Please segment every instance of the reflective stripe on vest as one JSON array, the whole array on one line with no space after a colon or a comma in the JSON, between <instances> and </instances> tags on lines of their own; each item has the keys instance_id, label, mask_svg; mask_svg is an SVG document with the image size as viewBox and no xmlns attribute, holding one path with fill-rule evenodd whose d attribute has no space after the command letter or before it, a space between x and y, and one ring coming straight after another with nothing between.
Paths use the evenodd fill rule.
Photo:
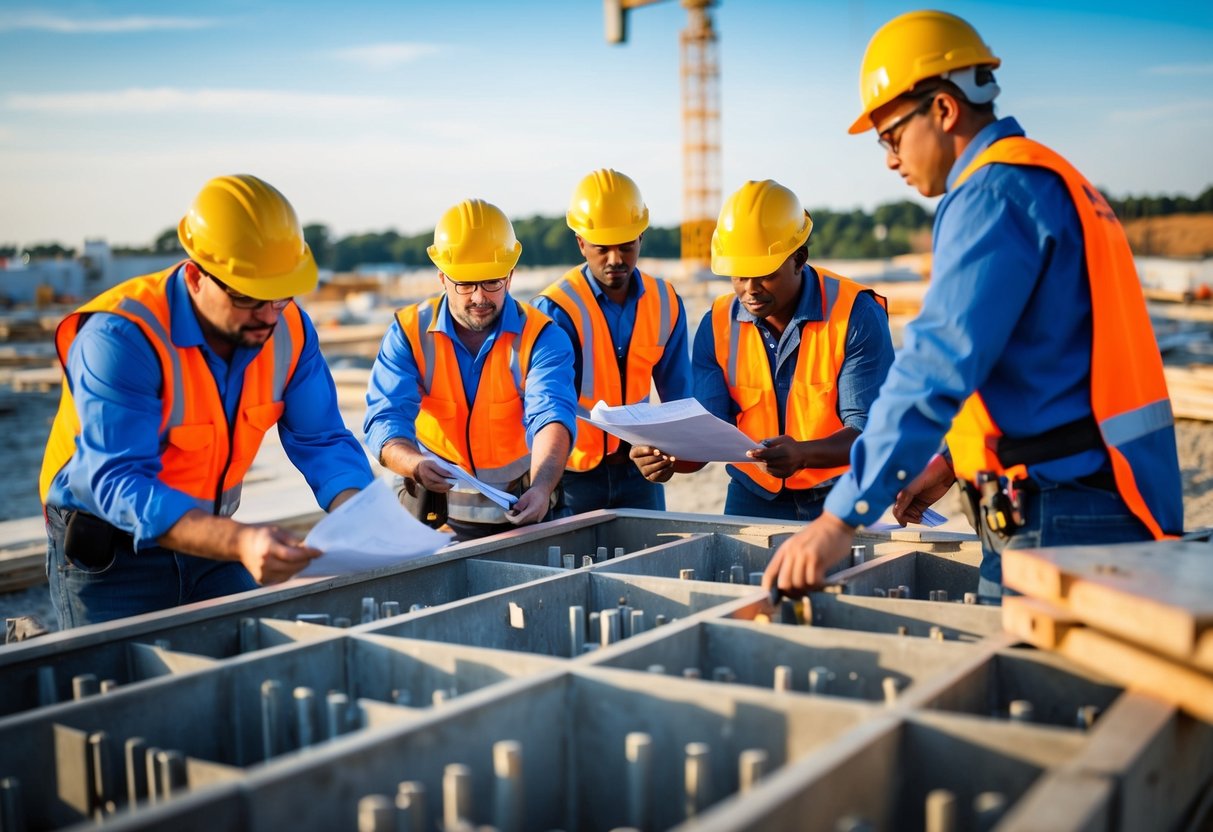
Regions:
<instances>
[{"instance_id":1,"label":"reflective stripe on vest","mask_svg":"<svg viewBox=\"0 0 1213 832\"><path fill-rule=\"evenodd\" d=\"M1162 366L1134 262L1123 228L1100 193L1060 155L1026 137L1010 137L991 144L959 175L952 189L957 189L980 167L993 163L1027 165L1052 170L1065 182L1082 225L1086 271L1092 305L1091 404L1112 464L1118 492L1133 513L1158 540L1182 531L1182 493L1171 407ZM1001 431L977 391L965 402L946 437L957 475L972 481L983 468L1013 476L1024 473L1021 468L1006 473L992 452Z\"/></svg>"},{"instance_id":2,"label":"reflective stripe on vest","mask_svg":"<svg viewBox=\"0 0 1213 832\"><path fill-rule=\"evenodd\" d=\"M511 484L531 469L524 422L524 391L534 343L551 319L509 297L523 323L521 337L501 330L485 360L474 402L469 407L453 345L449 337L435 329L441 296L398 310L396 318L412 350L420 376L421 405L416 420L417 441L437 455L456 464L485 481L497 485Z\"/></svg>"},{"instance_id":3,"label":"reflective stripe on vest","mask_svg":"<svg viewBox=\"0 0 1213 832\"><path fill-rule=\"evenodd\" d=\"M65 318L56 331L56 346L61 364L66 368L68 351L85 319L92 314L118 314L138 326L158 357L161 369L162 414L159 438L161 468L157 479L193 498L198 509L228 517L239 507L243 478L254 459L266 431L278 421L284 407L282 397L301 355L305 337L300 309L292 303L283 310L271 336L245 370L235 426L229 426L221 398L202 352L196 347L178 348L173 345L167 285L178 265L159 273L129 280L105 292ZM39 485L44 502L54 477L73 457L80 424L65 376L60 405L47 446Z\"/></svg>"},{"instance_id":4,"label":"reflective stripe on vest","mask_svg":"<svg viewBox=\"0 0 1213 832\"><path fill-rule=\"evenodd\" d=\"M823 306L823 320L806 322L801 329L795 373L786 404L783 432L800 442L828 437L844 427L838 415L837 377L844 363L849 319L854 303L860 294L867 291L885 308L884 299L855 282L820 267L812 267L817 271ZM730 394L740 409L736 425L756 443L780 434L778 404L767 354L756 325L736 319L739 305L734 293L718 297L711 308L716 360L723 372ZM769 475L753 464L740 464L735 467L768 492L777 493L783 488L806 489L846 472L848 465L822 469L803 469L784 481Z\"/></svg>"},{"instance_id":5,"label":"reflective stripe on vest","mask_svg":"<svg viewBox=\"0 0 1213 832\"><path fill-rule=\"evenodd\" d=\"M606 433L587 421L592 407L600 400L611 406L649 401L653 369L659 361L678 321L679 308L674 290L666 281L639 272L644 291L637 301L636 316L629 342L625 366L626 386L620 374L615 345L595 294L581 266L569 271L558 281L541 292L569 315L577 332L581 358L581 377L577 408L577 436L566 465L566 471L588 471L598 466L605 455L617 451L620 444L619 438Z\"/></svg>"}]
</instances>

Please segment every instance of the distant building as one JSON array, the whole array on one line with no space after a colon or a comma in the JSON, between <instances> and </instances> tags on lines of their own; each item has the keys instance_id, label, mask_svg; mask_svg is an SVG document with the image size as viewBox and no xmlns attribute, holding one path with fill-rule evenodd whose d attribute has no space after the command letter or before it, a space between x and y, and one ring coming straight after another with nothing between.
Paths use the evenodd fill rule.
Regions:
<instances>
[{"instance_id":1,"label":"distant building","mask_svg":"<svg viewBox=\"0 0 1213 832\"><path fill-rule=\"evenodd\" d=\"M171 266L181 258L181 253L154 255L115 256L105 240L86 240L82 255L72 259L38 259L27 262L12 257L0 264L0 305L18 305L41 304L54 301L69 302L86 300L131 277L154 272Z\"/></svg>"}]
</instances>

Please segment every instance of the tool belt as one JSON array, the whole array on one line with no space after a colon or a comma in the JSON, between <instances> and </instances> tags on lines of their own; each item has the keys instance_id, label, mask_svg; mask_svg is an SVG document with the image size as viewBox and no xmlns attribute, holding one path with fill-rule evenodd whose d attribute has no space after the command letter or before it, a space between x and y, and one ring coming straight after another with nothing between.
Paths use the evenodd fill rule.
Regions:
<instances>
[{"instance_id":1,"label":"tool belt","mask_svg":"<svg viewBox=\"0 0 1213 832\"><path fill-rule=\"evenodd\" d=\"M63 546L64 555L72 562L91 571L97 571L108 568L114 562L116 549L121 546L134 550L134 536L114 526L102 518L79 510L72 510L67 513Z\"/></svg>"},{"instance_id":2,"label":"tool belt","mask_svg":"<svg viewBox=\"0 0 1213 832\"><path fill-rule=\"evenodd\" d=\"M439 528L451 520L480 524L504 524L509 522L503 509L487 497L476 491L456 489L441 493L431 491L412 478L402 477L397 481L397 493L401 503L414 517L432 528ZM529 472L509 484L497 486L518 498L530 487L531 479ZM549 510L563 503L563 482L553 490L549 500Z\"/></svg>"},{"instance_id":3,"label":"tool belt","mask_svg":"<svg viewBox=\"0 0 1213 832\"><path fill-rule=\"evenodd\" d=\"M975 484L962 481L962 490L967 500L967 512L976 529L982 524L993 533L1005 539L1014 535L1025 523L1025 494L1039 492L1039 485L1030 478L1008 479L988 470L978 472ZM1090 450L1104 450L1105 446L1097 423L1091 414L1034 436L1018 438L998 436L994 451L1004 468L1035 465ZM1077 479L1078 484L1113 492L1118 490L1112 471L1101 471Z\"/></svg>"}]
</instances>

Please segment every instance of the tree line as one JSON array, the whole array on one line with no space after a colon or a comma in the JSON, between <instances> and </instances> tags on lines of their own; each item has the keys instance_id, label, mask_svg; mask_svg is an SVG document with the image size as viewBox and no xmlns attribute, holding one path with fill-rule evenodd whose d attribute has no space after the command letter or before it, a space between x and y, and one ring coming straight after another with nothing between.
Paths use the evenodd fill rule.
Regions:
<instances>
[{"instance_id":1,"label":"tree line","mask_svg":"<svg viewBox=\"0 0 1213 832\"><path fill-rule=\"evenodd\" d=\"M814 258L885 258L927 248L934 212L916 202L901 201L879 206L872 212L809 209L815 224L809 247ZM430 265L425 249L432 243L432 229L405 236L393 230L355 234L335 239L327 225L318 223L306 225L303 232L320 266L342 273L369 264L393 264L424 267ZM541 266L574 263L581 259L576 242L563 217L534 216L513 221L516 234L523 245L523 266ZM1121 220L1194 213L1213 213L1213 185L1194 198L1181 195L1105 197ZM680 255L680 229L676 226L649 228L644 235L643 256L674 259ZM32 259L52 259L76 256L76 249L54 242L23 246L0 244L0 259L27 255ZM175 226L162 231L147 247L114 247L114 255L175 254L181 252Z\"/></svg>"}]
</instances>

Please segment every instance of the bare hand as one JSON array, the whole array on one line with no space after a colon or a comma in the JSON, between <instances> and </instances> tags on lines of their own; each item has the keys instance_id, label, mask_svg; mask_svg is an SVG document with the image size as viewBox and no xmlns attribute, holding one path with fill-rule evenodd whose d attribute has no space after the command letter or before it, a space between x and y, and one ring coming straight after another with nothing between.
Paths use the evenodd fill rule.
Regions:
<instances>
[{"instance_id":1,"label":"bare hand","mask_svg":"<svg viewBox=\"0 0 1213 832\"><path fill-rule=\"evenodd\" d=\"M894 518L904 527L908 522L921 523L923 512L941 498L955 482L955 474L950 464L942 455L936 454L919 475L897 494L892 511Z\"/></svg>"},{"instance_id":2,"label":"bare hand","mask_svg":"<svg viewBox=\"0 0 1213 832\"><path fill-rule=\"evenodd\" d=\"M675 458L667 455L657 448L650 446L632 446L629 454L630 458L648 481L656 483L664 483L670 480L675 471Z\"/></svg>"},{"instance_id":3,"label":"bare hand","mask_svg":"<svg viewBox=\"0 0 1213 832\"><path fill-rule=\"evenodd\" d=\"M828 568L848 554L856 530L828 512L824 514L781 544L764 573L762 586L767 589L776 586L785 596L799 597L809 590L820 587L824 582Z\"/></svg>"},{"instance_id":4,"label":"bare hand","mask_svg":"<svg viewBox=\"0 0 1213 832\"><path fill-rule=\"evenodd\" d=\"M785 479L806 467L803 456L801 443L786 435L764 440L761 446L747 452L747 456L761 463L765 472L774 477Z\"/></svg>"},{"instance_id":5,"label":"bare hand","mask_svg":"<svg viewBox=\"0 0 1213 832\"><path fill-rule=\"evenodd\" d=\"M440 465L429 459L424 459L416 465L412 478L418 482L429 491L437 493L444 493L450 490L452 486L449 478Z\"/></svg>"},{"instance_id":6,"label":"bare hand","mask_svg":"<svg viewBox=\"0 0 1213 832\"><path fill-rule=\"evenodd\" d=\"M319 550L303 546L295 535L276 526L244 526L238 533L237 546L240 561L259 584L266 585L278 583L292 578L315 558L322 554Z\"/></svg>"},{"instance_id":7,"label":"bare hand","mask_svg":"<svg viewBox=\"0 0 1213 832\"><path fill-rule=\"evenodd\" d=\"M540 487L533 486L524 492L511 509L505 513L507 520L514 525L526 525L540 521L546 514L549 508L550 500L550 491Z\"/></svg>"}]
</instances>

